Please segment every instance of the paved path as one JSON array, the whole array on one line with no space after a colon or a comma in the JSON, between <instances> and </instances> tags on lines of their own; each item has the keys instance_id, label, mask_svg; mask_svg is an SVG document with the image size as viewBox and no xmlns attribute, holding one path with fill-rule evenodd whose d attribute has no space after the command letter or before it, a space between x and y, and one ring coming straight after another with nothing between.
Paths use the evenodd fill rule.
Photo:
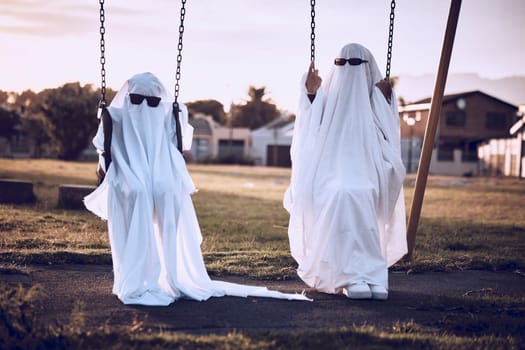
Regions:
<instances>
[{"instance_id":1,"label":"paved path","mask_svg":"<svg viewBox=\"0 0 525 350\"><path fill-rule=\"evenodd\" d=\"M279 331L302 330L368 324L381 328L390 327L397 322L414 322L428 330L439 330L439 323L452 309L459 313L467 299L485 295L495 295L515 297L525 295L525 278L522 274L509 272L469 271L441 273L390 273L390 297L388 301L365 300L361 301L350 300L343 296L318 293L304 285L300 280L284 281L259 281L236 277L221 278L227 281L259 285L286 292L300 292L304 290L315 302L290 301L262 298L241 298L231 297L213 298L203 302L180 300L167 307L124 306L111 292L112 278L111 267L106 265L68 265L64 266L29 266L27 274L0 272L0 282L29 285L40 284L43 291L38 299L37 306L38 320L45 324L68 323L74 306L82 306L86 329L96 329L101 326L118 327L128 327L135 322L143 330L160 328L191 333L225 333L235 330L268 330ZM451 307L443 308L443 303Z\"/></svg>"}]
</instances>

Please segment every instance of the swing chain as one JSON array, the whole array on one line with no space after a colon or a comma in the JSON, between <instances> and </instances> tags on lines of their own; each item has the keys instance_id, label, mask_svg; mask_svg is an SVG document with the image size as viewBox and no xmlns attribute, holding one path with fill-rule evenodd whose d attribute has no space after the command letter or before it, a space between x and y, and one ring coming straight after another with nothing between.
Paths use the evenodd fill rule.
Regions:
<instances>
[{"instance_id":1,"label":"swing chain","mask_svg":"<svg viewBox=\"0 0 525 350\"><path fill-rule=\"evenodd\" d=\"M311 0L311 32L310 36L311 44L311 61L314 61L315 57L315 6L316 2L315 0Z\"/></svg>"},{"instance_id":2,"label":"swing chain","mask_svg":"<svg viewBox=\"0 0 525 350\"><path fill-rule=\"evenodd\" d=\"M396 5L395 0L391 0L391 9L389 18L390 18L389 28L388 47L387 55L386 74L386 79L389 79L390 75L391 64L392 52L393 34L394 28L394 19L395 15L394 13L395 7Z\"/></svg>"},{"instance_id":3,"label":"swing chain","mask_svg":"<svg viewBox=\"0 0 525 350\"><path fill-rule=\"evenodd\" d=\"M105 28L104 24L105 20L104 0L99 0L100 6L100 27L99 31L100 33L100 49L101 57L100 55L101 73L101 99L99 103L99 107L104 107L106 104L106 77L105 62L106 64L105 57L105 38L104 40Z\"/></svg>"},{"instance_id":4,"label":"swing chain","mask_svg":"<svg viewBox=\"0 0 525 350\"><path fill-rule=\"evenodd\" d=\"M180 87L179 83L181 75L181 66L182 58L183 40L184 26L184 22L186 11L185 6L186 0L181 1L182 4L180 12L179 36L177 50L178 48L177 60L176 75L176 79L174 97L174 107L178 108L178 100Z\"/></svg>"}]
</instances>

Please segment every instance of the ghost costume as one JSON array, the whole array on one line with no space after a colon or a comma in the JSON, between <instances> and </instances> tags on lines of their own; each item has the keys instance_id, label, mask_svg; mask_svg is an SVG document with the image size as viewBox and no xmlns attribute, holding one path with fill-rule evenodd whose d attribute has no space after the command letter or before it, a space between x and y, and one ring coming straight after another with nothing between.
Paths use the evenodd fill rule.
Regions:
<instances>
[{"instance_id":1,"label":"ghost costume","mask_svg":"<svg viewBox=\"0 0 525 350\"><path fill-rule=\"evenodd\" d=\"M388 267L406 254L405 206L402 187L405 171L401 158L399 120L395 95L390 105L375 84L383 78L371 53L361 45L349 44L342 49L338 58L360 58L369 62L358 65L334 66L312 102L307 97L304 77L301 84L302 90L298 115L295 124L291 150L292 166L291 183L284 196L284 206L290 214L288 231L292 256L298 263L298 274L306 284L326 293L338 293L350 285L361 282L388 288Z\"/></svg>"},{"instance_id":2,"label":"ghost costume","mask_svg":"<svg viewBox=\"0 0 525 350\"><path fill-rule=\"evenodd\" d=\"M207 273L200 248L202 237L190 195L197 190L188 172L182 155L177 148L176 124L172 111L172 100L159 80L152 73L142 73L134 76L126 82L117 94L108 108L113 124L111 146L112 162L103 181L98 188L84 199L85 207L108 222L114 277L113 292L124 304L167 305L181 297L202 300L215 296L231 295L236 296L256 296L308 300L302 294L287 294L269 290L264 287L255 287L210 280ZM189 124L186 107L182 105L181 129L184 149L190 150L193 130ZM129 93L160 97L162 102L156 107L149 107L146 99L140 104L131 104ZM103 151L104 136L102 121L93 142L98 151Z\"/></svg>"}]
</instances>

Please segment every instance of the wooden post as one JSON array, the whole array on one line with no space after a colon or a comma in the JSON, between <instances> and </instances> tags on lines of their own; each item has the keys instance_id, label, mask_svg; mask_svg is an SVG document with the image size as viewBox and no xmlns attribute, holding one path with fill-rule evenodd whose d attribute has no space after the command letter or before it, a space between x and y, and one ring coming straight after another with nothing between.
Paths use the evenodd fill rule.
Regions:
<instances>
[{"instance_id":1,"label":"wooden post","mask_svg":"<svg viewBox=\"0 0 525 350\"><path fill-rule=\"evenodd\" d=\"M425 132L420 162L417 173L413 199L408 222L407 233L407 238L408 252L406 258L411 261L415 240L416 232L420 217L423 199L426 186L429 169L440 113L448 71L461 4L461 0L452 0L447 23L440 61L433 94L431 102L430 110Z\"/></svg>"}]
</instances>

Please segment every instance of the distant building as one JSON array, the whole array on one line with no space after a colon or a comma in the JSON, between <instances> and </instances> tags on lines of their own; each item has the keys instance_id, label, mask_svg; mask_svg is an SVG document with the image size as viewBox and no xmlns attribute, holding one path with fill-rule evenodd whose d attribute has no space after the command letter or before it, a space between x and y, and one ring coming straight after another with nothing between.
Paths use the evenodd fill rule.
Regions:
<instances>
[{"instance_id":1,"label":"distant building","mask_svg":"<svg viewBox=\"0 0 525 350\"><path fill-rule=\"evenodd\" d=\"M191 118L189 122L194 127L193 134L193 140L191 150L192 158L194 161L198 161L206 159L212 157L213 152L212 148L213 142L212 126L214 122L211 117L202 115L198 115L194 118Z\"/></svg>"},{"instance_id":2,"label":"distant building","mask_svg":"<svg viewBox=\"0 0 525 350\"><path fill-rule=\"evenodd\" d=\"M479 148L479 153L481 174L486 175L496 175L511 176L521 178L525 178L525 105L519 105L518 119L514 125L509 129L509 138L493 139L484 142Z\"/></svg>"},{"instance_id":3,"label":"distant building","mask_svg":"<svg viewBox=\"0 0 525 350\"><path fill-rule=\"evenodd\" d=\"M257 165L291 167L290 149L293 135L294 119L287 114L283 114L281 117L257 129L252 131L251 135L252 139L251 156L254 158Z\"/></svg>"},{"instance_id":4,"label":"distant building","mask_svg":"<svg viewBox=\"0 0 525 350\"><path fill-rule=\"evenodd\" d=\"M509 136L508 131L516 121L516 115L518 107L495 97L479 91L471 91L456 94L444 95L437 133L429 171L433 174L452 175L477 175L481 173L478 151L479 146L491 139L504 138ZM408 172L416 172L430 107L430 97L401 107L399 109L401 124L402 155Z\"/></svg>"},{"instance_id":5,"label":"distant building","mask_svg":"<svg viewBox=\"0 0 525 350\"><path fill-rule=\"evenodd\" d=\"M436 139L429 170L431 174L452 175L478 175L482 173L482 167L478 154L478 147L489 140L497 138L505 138L509 136L508 131L516 121L517 106L513 105L495 97L479 91L471 91L456 94L444 95ZM252 132L252 146L251 153L257 164L264 165L290 166L290 158L289 153L293 135L294 121L283 117ZM423 139L430 109L430 97L404 106L399 106L402 157L408 172L416 172L420 157Z\"/></svg>"},{"instance_id":6,"label":"distant building","mask_svg":"<svg viewBox=\"0 0 525 350\"><path fill-rule=\"evenodd\" d=\"M191 149L192 159L197 162L230 157L234 157L237 159L248 158L251 144L250 128L242 128L236 127L232 128L221 125L214 121L211 116L201 114L197 114L188 121L194 128L192 148Z\"/></svg>"}]
</instances>

